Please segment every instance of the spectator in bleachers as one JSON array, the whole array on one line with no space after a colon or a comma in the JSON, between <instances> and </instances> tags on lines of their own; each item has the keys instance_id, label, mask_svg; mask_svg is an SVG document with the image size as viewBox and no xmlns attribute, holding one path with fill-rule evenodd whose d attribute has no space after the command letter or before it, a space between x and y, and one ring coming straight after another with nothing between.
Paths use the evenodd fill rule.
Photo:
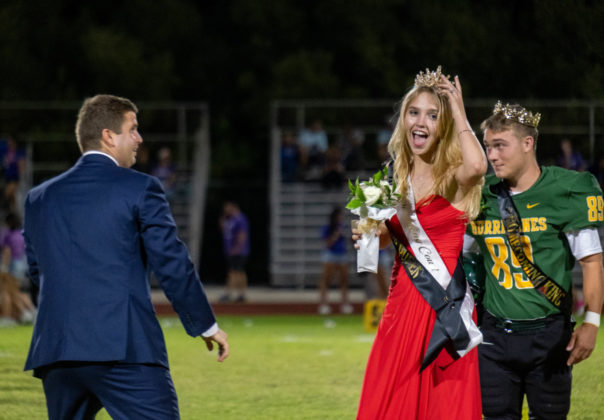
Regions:
<instances>
[{"instance_id":1,"label":"spectator in bleachers","mask_svg":"<svg viewBox=\"0 0 604 420\"><path fill-rule=\"evenodd\" d=\"M282 137L280 154L281 176L281 181L288 183L298 181L298 174L301 157L299 144L291 131L284 131Z\"/></svg>"},{"instance_id":2,"label":"spectator in bleachers","mask_svg":"<svg viewBox=\"0 0 604 420\"><path fill-rule=\"evenodd\" d=\"M4 205L9 211L16 212L20 209L17 208L17 198L19 187L19 183L25 170L26 159L25 150L20 146L14 137L9 135L5 141L0 142L0 159L2 163L2 168L5 182L3 195Z\"/></svg>"},{"instance_id":3,"label":"spectator in bleachers","mask_svg":"<svg viewBox=\"0 0 604 420\"><path fill-rule=\"evenodd\" d=\"M301 155L301 160L303 168L305 172L305 178L308 180L317 180L320 178L325 157L329 144L327 135L323 128L321 119L314 119L309 128L302 130L299 135L299 140Z\"/></svg>"},{"instance_id":4,"label":"spectator in bleachers","mask_svg":"<svg viewBox=\"0 0 604 420\"><path fill-rule=\"evenodd\" d=\"M141 143L138 148L136 155L136 163L131 168L144 173L150 174L152 171L152 169L149 150L145 143Z\"/></svg>"},{"instance_id":5,"label":"spectator in bleachers","mask_svg":"<svg viewBox=\"0 0 604 420\"><path fill-rule=\"evenodd\" d=\"M175 192L176 168L172 161L172 156L170 148L166 147L163 147L159 149L157 156L157 162L153 169L151 174L160 180L164 189L167 198L171 198Z\"/></svg>"},{"instance_id":6,"label":"spectator in bleachers","mask_svg":"<svg viewBox=\"0 0 604 420\"><path fill-rule=\"evenodd\" d=\"M376 138L377 155L380 166L390 159L387 148L389 142L392 136L394 128L394 122L397 117L390 115L384 118L384 125L378 132Z\"/></svg>"},{"instance_id":7,"label":"spectator in bleachers","mask_svg":"<svg viewBox=\"0 0 604 420\"><path fill-rule=\"evenodd\" d=\"M329 223L322 228L322 236L325 246L322 257L323 264L323 268L321 276L319 280L320 304L318 310L320 314L325 315L331 313L331 308L328 303L327 292L330 281L335 277L338 279L341 292L341 302L340 311L345 314L349 314L353 312L353 308L349 301L348 292L348 261L346 249L346 241L343 230L342 221L342 211L339 207L335 207L332 211L329 217Z\"/></svg>"},{"instance_id":8,"label":"spectator in bleachers","mask_svg":"<svg viewBox=\"0 0 604 420\"><path fill-rule=\"evenodd\" d=\"M340 189L345 180L345 169L342 163L340 149L336 146L330 146L325 155L325 163L323 167L323 172L321 180L322 186L326 189Z\"/></svg>"},{"instance_id":9,"label":"spectator in bleachers","mask_svg":"<svg viewBox=\"0 0 604 420\"><path fill-rule=\"evenodd\" d=\"M346 126L343 131L342 135L339 138L337 143L342 151L344 166L347 171L356 171L366 169L366 164L363 149L363 145L365 138L365 136L362 130L350 126Z\"/></svg>"},{"instance_id":10,"label":"spectator in bleachers","mask_svg":"<svg viewBox=\"0 0 604 420\"><path fill-rule=\"evenodd\" d=\"M557 165L566 169L574 170L580 172L585 171L586 167L585 163L581 155L578 151L574 151L571 140L567 138L563 138L560 143L560 153L557 159Z\"/></svg>"},{"instance_id":11,"label":"spectator in bleachers","mask_svg":"<svg viewBox=\"0 0 604 420\"><path fill-rule=\"evenodd\" d=\"M237 203L233 201L225 201L223 208L223 213L220 219L220 224L223 234L223 248L227 263L226 293L220 299L221 302L230 302L243 303L246 299L247 282L248 282L245 265L250 252L249 229L248 219L242 211Z\"/></svg>"}]
</instances>

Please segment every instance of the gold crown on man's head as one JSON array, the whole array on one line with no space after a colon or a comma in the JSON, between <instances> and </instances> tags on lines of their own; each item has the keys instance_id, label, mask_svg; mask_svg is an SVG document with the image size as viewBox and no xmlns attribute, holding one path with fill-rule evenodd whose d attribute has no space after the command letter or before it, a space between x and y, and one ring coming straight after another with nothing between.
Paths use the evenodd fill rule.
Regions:
<instances>
[{"instance_id":1,"label":"gold crown on man's head","mask_svg":"<svg viewBox=\"0 0 604 420\"><path fill-rule=\"evenodd\" d=\"M519 123L530 126L537 129L541 116L540 112L533 114L533 113L520 106L511 106L510 104L502 105L501 101L497 101L493 110L493 114L500 112L504 113L505 118L516 121Z\"/></svg>"},{"instance_id":2,"label":"gold crown on man's head","mask_svg":"<svg viewBox=\"0 0 604 420\"><path fill-rule=\"evenodd\" d=\"M441 71L441 66L439 65L436 70L431 72L427 67L426 72L420 71L417 75L415 79L415 87L428 87L432 88L437 86L440 81L441 76L443 75ZM451 77L447 74L446 78L448 79Z\"/></svg>"}]
</instances>

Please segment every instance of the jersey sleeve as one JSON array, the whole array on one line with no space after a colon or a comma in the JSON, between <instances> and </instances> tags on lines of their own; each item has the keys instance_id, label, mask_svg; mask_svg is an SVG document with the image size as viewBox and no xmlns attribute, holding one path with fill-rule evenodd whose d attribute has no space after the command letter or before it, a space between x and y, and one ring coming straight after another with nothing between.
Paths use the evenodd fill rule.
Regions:
<instances>
[{"instance_id":1,"label":"jersey sleeve","mask_svg":"<svg viewBox=\"0 0 604 420\"><path fill-rule=\"evenodd\" d=\"M587 172L578 173L568 180L568 191L565 203L564 212L566 213L564 219L568 221L563 227L564 232L576 231L582 229L593 227L597 228L602 225L604 218L604 202L601 190L594 176Z\"/></svg>"}]
</instances>

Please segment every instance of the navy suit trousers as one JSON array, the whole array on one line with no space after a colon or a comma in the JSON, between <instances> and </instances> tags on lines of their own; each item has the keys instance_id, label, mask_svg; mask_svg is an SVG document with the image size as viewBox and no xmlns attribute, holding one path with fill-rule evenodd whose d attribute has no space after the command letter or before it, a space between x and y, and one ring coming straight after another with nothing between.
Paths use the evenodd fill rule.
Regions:
<instances>
[{"instance_id":1,"label":"navy suit trousers","mask_svg":"<svg viewBox=\"0 0 604 420\"><path fill-rule=\"evenodd\" d=\"M112 362L105 363L62 362L41 369L41 375L46 396L49 420L67 420L94 419L96 414L104 407L113 419L139 419L170 420L179 419L179 414L177 398L169 370L160 365L131 364Z\"/></svg>"}]
</instances>

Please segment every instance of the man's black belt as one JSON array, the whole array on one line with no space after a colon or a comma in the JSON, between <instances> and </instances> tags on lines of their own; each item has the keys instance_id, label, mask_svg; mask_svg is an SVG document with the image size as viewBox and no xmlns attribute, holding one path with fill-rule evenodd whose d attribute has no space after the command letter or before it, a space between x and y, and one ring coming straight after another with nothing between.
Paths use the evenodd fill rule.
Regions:
<instances>
[{"instance_id":1,"label":"man's black belt","mask_svg":"<svg viewBox=\"0 0 604 420\"><path fill-rule=\"evenodd\" d=\"M507 319L495 318L495 327L502 329L507 333L515 333L543 329L547 325L546 318L531 320L511 320Z\"/></svg>"},{"instance_id":2,"label":"man's black belt","mask_svg":"<svg viewBox=\"0 0 604 420\"><path fill-rule=\"evenodd\" d=\"M526 332L531 331L537 331L545 328L550 323L560 319L567 319L561 314L557 314L546 317L529 320L513 320L502 318L489 314L492 319L493 324L495 328L500 329L509 334Z\"/></svg>"}]
</instances>

